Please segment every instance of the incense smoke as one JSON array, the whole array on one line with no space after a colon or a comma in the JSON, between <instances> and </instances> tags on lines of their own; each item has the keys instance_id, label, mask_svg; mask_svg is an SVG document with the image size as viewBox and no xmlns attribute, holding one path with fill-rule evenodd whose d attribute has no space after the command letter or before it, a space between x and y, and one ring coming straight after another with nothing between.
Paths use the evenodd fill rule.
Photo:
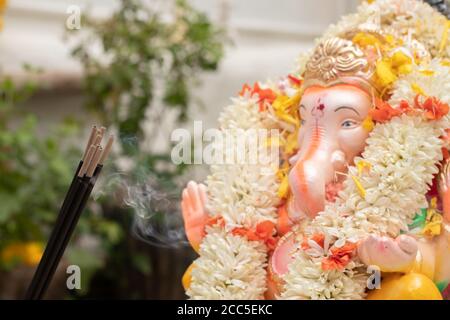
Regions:
<instances>
[{"instance_id":1,"label":"incense smoke","mask_svg":"<svg viewBox=\"0 0 450 320\"><path fill-rule=\"evenodd\" d=\"M179 192L164 190L161 183L155 178L148 177L147 181L128 186L125 201L126 205L134 209L135 213L133 225L133 233L141 240L149 244L166 247L178 247L187 245L188 243L185 237L183 222L179 206L180 198Z\"/></svg>"},{"instance_id":2,"label":"incense smoke","mask_svg":"<svg viewBox=\"0 0 450 320\"><path fill-rule=\"evenodd\" d=\"M147 172L138 174L139 178L134 178L128 173L121 172L108 175L99 181L100 187L95 189L93 195L94 200L98 200L101 197L105 198L109 197L113 201L117 200L119 204L127 208L131 208L133 212L132 232L135 237L149 244L157 246L175 248L188 245L184 230L184 226L180 208L180 198L181 192L179 187L172 185L170 189L166 181L162 181L158 179L152 174Z\"/></svg>"},{"instance_id":3,"label":"incense smoke","mask_svg":"<svg viewBox=\"0 0 450 320\"><path fill-rule=\"evenodd\" d=\"M103 168L117 171L105 175L99 181L93 195L96 200L102 197L117 205L131 209L133 213L132 233L137 238L151 245L172 248L187 246L188 242L185 235L184 224L180 209L181 192L185 179L168 174L168 177L157 176L155 172L157 167L162 172L169 171L173 164L168 164L167 160L155 161L151 163L152 169L146 160L147 153L143 151L145 146L136 136L115 132L119 138L120 144L116 144L114 164L111 163Z\"/></svg>"}]
</instances>

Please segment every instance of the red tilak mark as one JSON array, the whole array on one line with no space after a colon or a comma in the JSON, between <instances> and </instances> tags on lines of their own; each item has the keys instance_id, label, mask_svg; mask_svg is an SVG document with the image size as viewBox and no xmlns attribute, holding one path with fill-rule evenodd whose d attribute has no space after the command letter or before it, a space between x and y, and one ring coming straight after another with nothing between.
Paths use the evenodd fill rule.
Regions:
<instances>
[{"instance_id":1,"label":"red tilak mark","mask_svg":"<svg viewBox=\"0 0 450 320\"><path fill-rule=\"evenodd\" d=\"M317 108L318 110L323 111L325 109L325 105L324 104L320 104Z\"/></svg>"}]
</instances>

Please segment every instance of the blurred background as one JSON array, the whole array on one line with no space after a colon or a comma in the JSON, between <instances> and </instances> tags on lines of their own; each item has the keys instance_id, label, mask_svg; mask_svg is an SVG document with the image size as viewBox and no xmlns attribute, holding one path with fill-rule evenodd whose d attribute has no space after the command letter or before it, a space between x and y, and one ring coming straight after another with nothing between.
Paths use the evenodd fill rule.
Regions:
<instances>
[{"instance_id":1,"label":"blurred background","mask_svg":"<svg viewBox=\"0 0 450 320\"><path fill-rule=\"evenodd\" d=\"M185 242L178 204L180 191L188 179L203 180L208 169L200 165L175 166L170 159L172 129L182 127L192 130L194 120L203 120L203 129L216 126L216 120L221 110L244 84L288 74L293 68L297 55L313 46L313 40L342 15L354 11L359 0L182 0L85 0L0 0L0 299L15 299L23 296L39 260L92 125L104 125L119 138L114 148L114 154L95 189L93 198L81 219L46 298L69 299L115 298L120 299L185 299L180 277L196 255ZM72 263L81 267L81 290L66 290L66 267Z\"/></svg>"}]
</instances>

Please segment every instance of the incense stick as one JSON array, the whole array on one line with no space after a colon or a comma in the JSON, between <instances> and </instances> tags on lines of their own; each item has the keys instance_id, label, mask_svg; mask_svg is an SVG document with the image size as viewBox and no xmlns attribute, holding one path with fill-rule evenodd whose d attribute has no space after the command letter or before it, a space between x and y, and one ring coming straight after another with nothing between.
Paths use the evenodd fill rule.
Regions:
<instances>
[{"instance_id":1,"label":"incense stick","mask_svg":"<svg viewBox=\"0 0 450 320\"><path fill-rule=\"evenodd\" d=\"M64 200L54 227L43 255L26 294L26 299L41 299L44 295L52 279L58 265L70 240L71 236L84 209L97 179L101 171L103 164L111 149L114 139L111 135L104 149L100 145L106 130L105 126L98 129L95 125L92 130L86 147L83 156L75 172L74 177Z\"/></svg>"},{"instance_id":2,"label":"incense stick","mask_svg":"<svg viewBox=\"0 0 450 320\"><path fill-rule=\"evenodd\" d=\"M112 134L109 138L107 143L103 151L100 159L99 162L100 165L103 165L105 160L108 156L112 148L112 146L114 141L114 137Z\"/></svg>"},{"instance_id":3,"label":"incense stick","mask_svg":"<svg viewBox=\"0 0 450 320\"><path fill-rule=\"evenodd\" d=\"M92 156L92 160L88 167L86 171L86 176L90 178L91 177L93 176L94 171L98 164L101 156L102 150L103 150L101 146L97 146L93 158Z\"/></svg>"},{"instance_id":4,"label":"incense stick","mask_svg":"<svg viewBox=\"0 0 450 320\"><path fill-rule=\"evenodd\" d=\"M93 126L88 142L85 148L84 155L82 159L82 161L86 161L85 160L89 149L92 144L92 142L97 133L97 129L96 126Z\"/></svg>"}]
</instances>

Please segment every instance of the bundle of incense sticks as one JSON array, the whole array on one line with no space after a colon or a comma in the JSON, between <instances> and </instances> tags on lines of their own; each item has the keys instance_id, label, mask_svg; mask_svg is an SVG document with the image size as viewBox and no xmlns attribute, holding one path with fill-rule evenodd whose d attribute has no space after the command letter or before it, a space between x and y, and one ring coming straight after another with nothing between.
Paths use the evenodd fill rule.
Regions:
<instances>
[{"instance_id":1,"label":"bundle of incense sticks","mask_svg":"<svg viewBox=\"0 0 450 320\"><path fill-rule=\"evenodd\" d=\"M114 136L110 136L104 148L101 145L106 129L102 126L99 130L94 125L85 150L84 155L78 166L71 184L62 205L53 230L51 234L43 255L26 294L26 299L35 300L41 299L44 295L52 279L58 265L70 240L71 236L84 209L97 179L102 169L104 162L110 151L114 140Z\"/></svg>"}]
</instances>

